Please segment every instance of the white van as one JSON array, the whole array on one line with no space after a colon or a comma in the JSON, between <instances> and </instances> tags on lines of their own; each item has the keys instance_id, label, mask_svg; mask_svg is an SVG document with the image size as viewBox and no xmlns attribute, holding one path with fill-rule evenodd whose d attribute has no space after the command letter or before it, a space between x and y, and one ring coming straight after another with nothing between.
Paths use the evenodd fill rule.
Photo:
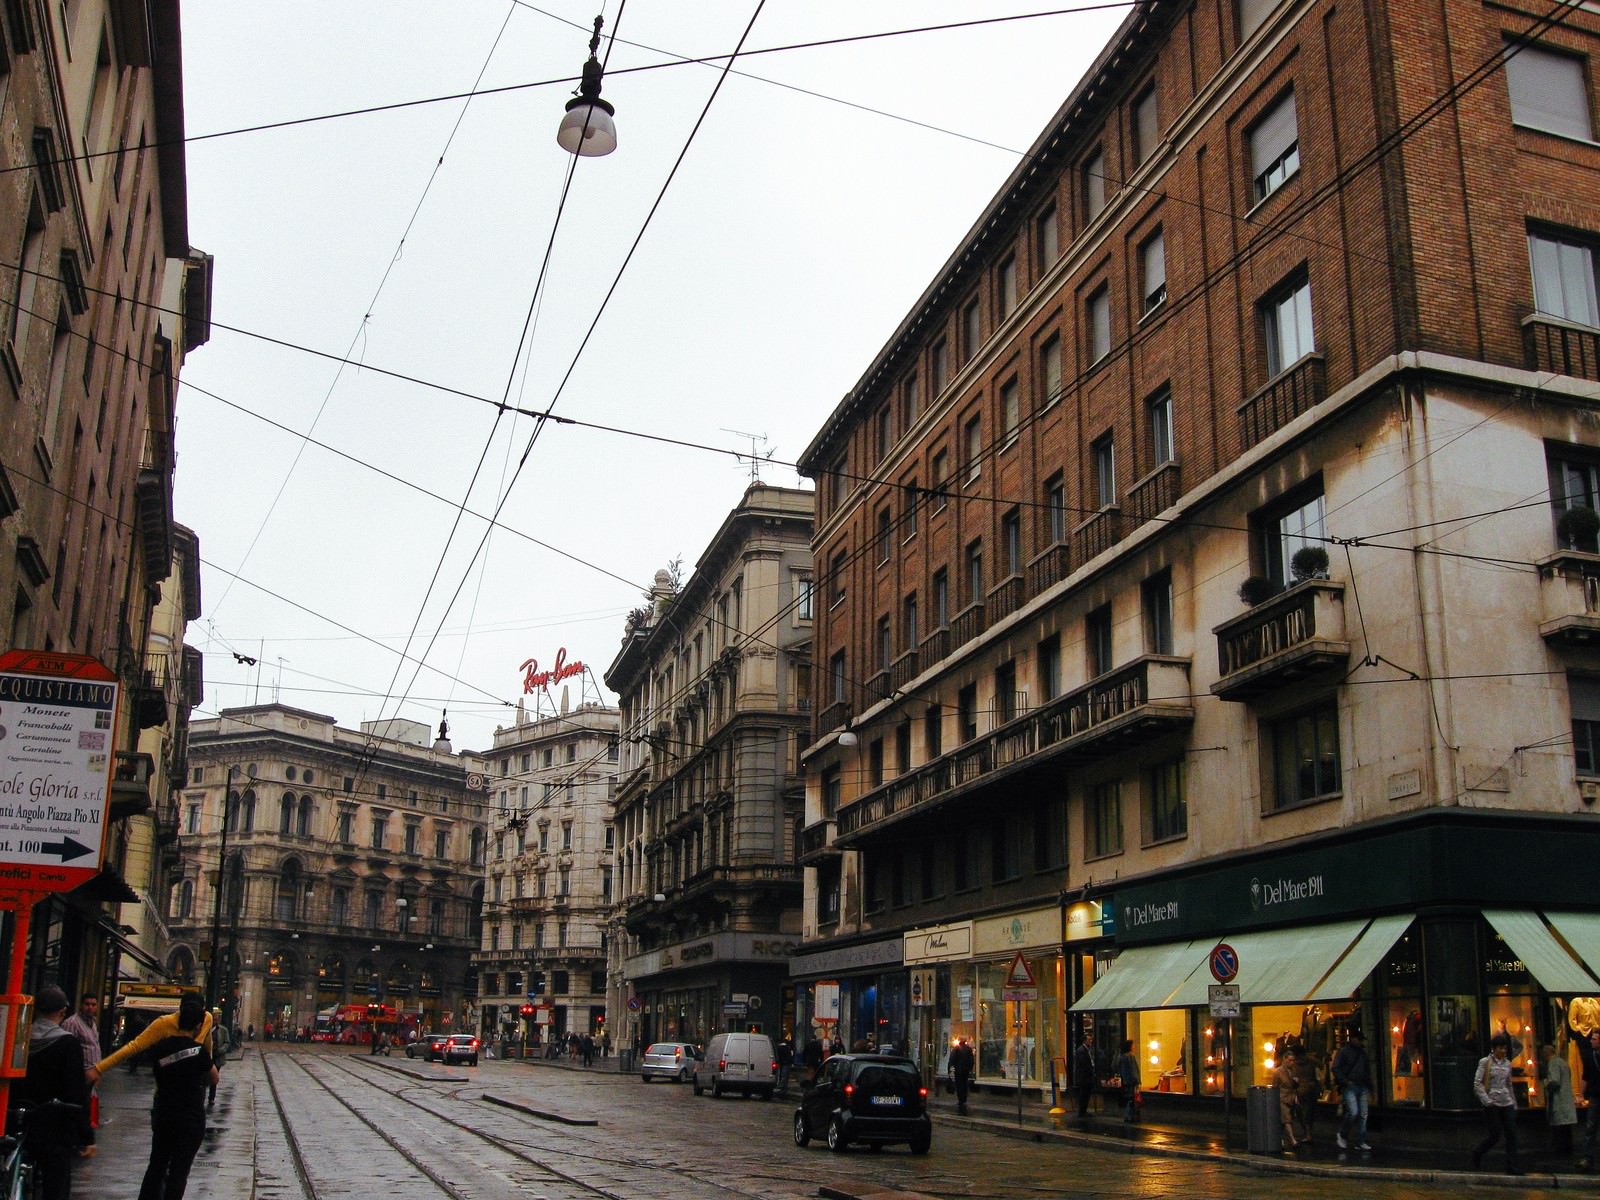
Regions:
<instances>
[{"instance_id":1,"label":"white van","mask_svg":"<svg viewBox=\"0 0 1600 1200\"><path fill-rule=\"evenodd\" d=\"M693 1086L694 1095L701 1095L708 1087L713 1097L720 1097L725 1091L740 1091L747 1095L755 1094L768 1101L774 1095L776 1063L771 1038L762 1033L719 1033L712 1038L702 1059L696 1063Z\"/></svg>"}]
</instances>

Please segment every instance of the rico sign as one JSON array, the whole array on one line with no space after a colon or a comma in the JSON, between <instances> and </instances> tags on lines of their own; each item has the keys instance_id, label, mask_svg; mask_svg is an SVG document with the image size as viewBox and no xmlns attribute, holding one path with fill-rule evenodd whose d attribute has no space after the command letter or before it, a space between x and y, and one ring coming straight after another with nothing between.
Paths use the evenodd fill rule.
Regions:
<instances>
[{"instance_id":1,"label":"rico sign","mask_svg":"<svg viewBox=\"0 0 1600 1200\"><path fill-rule=\"evenodd\" d=\"M524 694L530 694L541 689L547 691L553 685L557 684L570 677L583 674L587 669L582 661L566 662L566 647L558 649L552 670L541 671L537 660L531 658L520 665L524 673Z\"/></svg>"}]
</instances>

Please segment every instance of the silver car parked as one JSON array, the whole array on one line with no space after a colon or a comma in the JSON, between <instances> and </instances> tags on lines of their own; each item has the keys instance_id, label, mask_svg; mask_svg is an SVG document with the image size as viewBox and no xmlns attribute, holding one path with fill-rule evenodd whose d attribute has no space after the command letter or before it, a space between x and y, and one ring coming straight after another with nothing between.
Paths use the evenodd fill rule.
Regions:
<instances>
[{"instance_id":1,"label":"silver car parked","mask_svg":"<svg viewBox=\"0 0 1600 1200\"><path fill-rule=\"evenodd\" d=\"M696 1049L692 1044L680 1042L655 1042L646 1047L640 1066L641 1079L647 1083L656 1078L665 1078L677 1083L687 1082L693 1077L698 1057Z\"/></svg>"}]
</instances>

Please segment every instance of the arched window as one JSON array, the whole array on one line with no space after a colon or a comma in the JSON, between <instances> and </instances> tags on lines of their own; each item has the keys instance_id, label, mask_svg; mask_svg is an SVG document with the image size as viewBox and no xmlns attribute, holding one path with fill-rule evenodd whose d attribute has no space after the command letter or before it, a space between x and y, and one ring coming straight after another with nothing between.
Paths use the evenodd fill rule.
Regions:
<instances>
[{"instance_id":1,"label":"arched window","mask_svg":"<svg viewBox=\"0 0 1600 1200\"><path fill-rule=\"evenodd\" d=\"M374 976L374 967L370 960L362 959L356 965L352 980L355 990L365 992Z\"/></svg>"},{"instance_id":2,"label":"arched window","mask_svg":"<svg viewBox=\"0 0 1600 1200\"><path fill-rule=\"evenodd\" d=\"M296 832L299 837L311 837L312 805L312 798L308 795L302 795L299 801L298 808Z\"/></svg>"},{"instance_id":3,"label":"arched window","mask_svg":"<svg viewBox=\"0 0 1600 1200\"><path fill-rule=\"evenodd\" d=\"M301 864L299 860L291 857L284 862L280 872L276 893L275 916L280 922L291 922L299 919L300 903L304 888Z\"/></svg>"},{"instance_id":4,"label":"arched window","mask_svg":"<svg viewBox=\"0 0 1600 1200\"><path fill-rule=\"evenodd\" d=\"M279 835L288 836L293 832L296 807L296 797L291 793L285 793L280 802Z\"/></svg>"},{"instance_id":5,"label":"arched window","mask_svg":"<svg viewBox=\"0 0 1600 1200\"><path fill-rule=\"evenodd\" d=\"M318 986L327 990L342 990L345 973L345 966L341 957L333 956L323 960L317 969L318 981Z\"/></svg>"},{"instance_id":6,"label":"arched window","mask_svg":"<svg viewBox=\"0 0 1600 1200\"><path fill-rule=\"evenodd\" d=\"M175 890L175 899L173 913L173 919L182 920L189 918L192 913L194 885L192 880L185 879L180 881Z\"/></svg>"},{"instance_id":7,"label":"arched window","mask_svg":"<svg viewBox=\"0 0 1600 1200\"><path fill-rule=\"evenodd\" d=\"M226 803L225 822L225 828L227 832L234 833L238 831L238 822L240 811L241 799L238 793L230 792Z\"/></svg>"},{"instance_id":8,"label":"arched window","mask_svg":"<svg viewBox=\"0 0 1600 1200\"><path fill-rule=\"evenodd\" d=\"M348 923L350 890L344 887L335 887L332 892L330 910L331 924L342 928Z\"/></svg>"},{"instance_id":9,"label":"arched window","mask_svg":"<svg viewBox=\"0 0 1600 1200\"><path fill-rule=\"evenodd\" d=\"M174 982L183 983L189 983L193 981L194 973L194 959L190 950L185 947L177 947L171 953L168 960L168 973Z\"/></svg>"},{"instance_id":10,"label":"arched window","mask_svg":"<svg viewBox=\"0 0 1600 1200\"><path fill-rule=\"evenodd\" d=\"M256 802L256 795L253 789L244 792L239 822L239 831L246 834L253 833Z\"/></svg>"},{"instance_id":11,"label":"arched window","mask_svg":"<svg viewBox=\"0 0 1600 1200\"><path fill-rule=\"evenodd\" d=\"M470 865L479 866L483 865L485 842L485 834L481 828L474 828L471 834L470 843Z\"/></svg>"}]
</instances>

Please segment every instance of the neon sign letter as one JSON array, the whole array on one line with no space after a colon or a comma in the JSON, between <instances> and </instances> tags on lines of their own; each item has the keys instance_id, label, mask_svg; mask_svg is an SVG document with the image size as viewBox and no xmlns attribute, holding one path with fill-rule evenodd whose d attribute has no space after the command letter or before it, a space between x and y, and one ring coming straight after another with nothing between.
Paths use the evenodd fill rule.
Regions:
<instances>
[{"instance_id":1,"label":"neon sign letter","mask_svg":"<svg viewBox=\"0 0 1600 1200\"><path fill-rule=\"evenodd\" d=\"M566 660L567 649L563 647L558 650L552 671L540 671L538 661L531 658L520 665L524 673L524 694L530 694L541 688L547 693L551 685L557 684L570 677L584 673L588 669L582 661L575 661L569 664Z\"/></svg>"}]
</instances>

